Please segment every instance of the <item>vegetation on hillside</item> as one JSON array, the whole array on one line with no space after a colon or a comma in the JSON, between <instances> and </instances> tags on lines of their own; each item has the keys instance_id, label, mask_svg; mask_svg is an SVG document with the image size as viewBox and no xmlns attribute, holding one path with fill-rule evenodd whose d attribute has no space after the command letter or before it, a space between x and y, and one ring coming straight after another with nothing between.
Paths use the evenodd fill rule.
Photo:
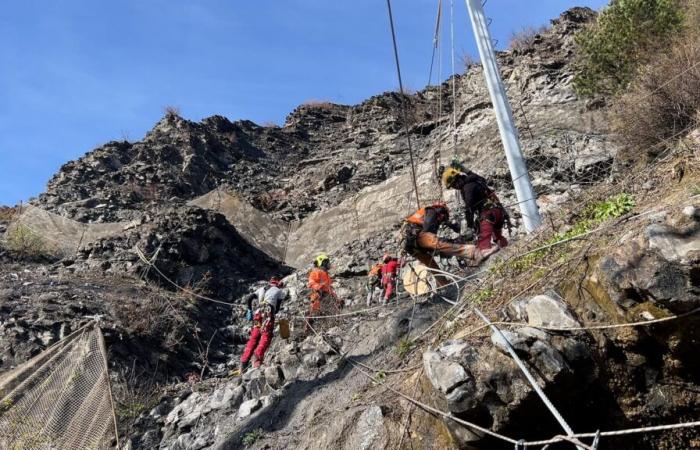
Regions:
<instances>
[{"instance_id":1,"label":"vegetation on hillside","mask_svg":"<svg viewBox=\"0 0 700 450\"><path fill-rule=\"evenodd\" d=\"M700 3L694 0L613 0L609 6L601 12L597 22L576 37L579 48L576 64L575 89L581 96L612 96L611 122L614 130L631 152L632 159L656 156L663 148L659 145L671 138L679 137L697 124L700 104Z\"/></svg>"},{"instance_id":2,"label":"vegetation on hillside","mask_svg":"<svg viewBox=\"0 0 700 450\"><path fill-rule=\"evenodd\" d=\"M658 144L669 139L679 137L698 124L700 108L700 2L690 1L684 9L684 25L682 30L667 47L655 52L650 63L641 67L628 88L614 101L612 116L614 130L623 137L629 146L647 150L640 155L654 157L661 151Z\"/></svg>"},{"instance_id":3,"label":"vegetation on hillside","mask_svg":"<svg viewBox=\"0 0 700 450\"><path fill-rule=\"evenodd\" d=\"M580 95L612 95L627 87L634 77L638 67L650 60L657 49L664 46L682 27L682 17L681 6L677 0L613 0L609 6L602 11L595 24L578 35L576 41L579 47L577 62L577 74L574 80L575 88Z\"/></svg>"}]
</instances>

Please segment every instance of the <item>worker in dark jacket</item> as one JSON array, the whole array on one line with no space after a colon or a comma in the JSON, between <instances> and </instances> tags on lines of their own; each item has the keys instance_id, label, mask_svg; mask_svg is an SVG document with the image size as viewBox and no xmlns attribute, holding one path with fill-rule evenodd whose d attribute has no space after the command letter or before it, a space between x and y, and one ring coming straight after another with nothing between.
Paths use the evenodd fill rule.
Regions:
<instances>
[{"instance_id":1,"label":"worker in dark jacket","mask_svg":"<svg viewBox=\"0 0 700 450\"><path fill-rule=\"evenodd\" d=\"M470 171L464 172L452 166L443 170L442 179L446 188L454 189L459 191L465 204L465 214L468 227L474 231L477 237L477 248L483 251L491 249L495 243L500 247L508 246L508 241L502 234L504 226L508 220L506 212L494 191L488 187L486 180L482 177Z\"/></svg>"}]
</instances>

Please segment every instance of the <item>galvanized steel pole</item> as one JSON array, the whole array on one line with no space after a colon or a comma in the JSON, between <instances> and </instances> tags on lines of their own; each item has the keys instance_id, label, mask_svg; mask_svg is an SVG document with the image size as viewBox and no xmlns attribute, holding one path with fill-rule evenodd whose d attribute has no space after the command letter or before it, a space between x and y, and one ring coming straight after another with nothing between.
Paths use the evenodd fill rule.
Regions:
<instances>
[{"instance_id":1,"label":"galvanized steel pole","mask_svg":"<svg viewBox=\"0 0 700 450\"><path fill-rule=\"evenodd\" d=\"M497 121L501 138L505 151L519 206L527 233L537 229L541 222L535 196L525 162L522 153L512 112L501 77L481 0L465 0L469 13L487 84Z\"/></svg>"}]
</instances>

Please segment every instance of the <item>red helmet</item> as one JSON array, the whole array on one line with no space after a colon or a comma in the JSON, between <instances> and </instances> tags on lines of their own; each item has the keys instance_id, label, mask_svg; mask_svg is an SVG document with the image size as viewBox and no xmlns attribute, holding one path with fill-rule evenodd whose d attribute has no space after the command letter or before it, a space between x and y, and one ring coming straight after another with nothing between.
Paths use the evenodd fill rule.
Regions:
<instances>
[{"instance_id":1,"label":"red helmet","mask_svg":"<svg viewBox=\"0 0 700 450\"><path fill-rule=\"evenodd\" d=\"M430 206L433 208L441 208L449 211L447 204L445 201L436 201Z\"/></svg>"},{"instance_id":2,"label":"red helmet","mask_svg":"<svg viewBox=\"0 0 700 450\"><path fill-rule=\"evenodd\" d=\"M449 220L449 209L445 201L435 201L430 207L437 210L441 210L439 214L440 219L438 220Z\"/></svg>"},{"instance_id":3,"label":"red helmet","mask_svg":"<svg viewBox=\"0 0 700 450\"><path fill-rule=\"evenodd\" d=\"M279 288L283 287L284 283L278 278L276 277L272 277L269 281L270 286L281 287Z\"/></svg>"}]
</instances>

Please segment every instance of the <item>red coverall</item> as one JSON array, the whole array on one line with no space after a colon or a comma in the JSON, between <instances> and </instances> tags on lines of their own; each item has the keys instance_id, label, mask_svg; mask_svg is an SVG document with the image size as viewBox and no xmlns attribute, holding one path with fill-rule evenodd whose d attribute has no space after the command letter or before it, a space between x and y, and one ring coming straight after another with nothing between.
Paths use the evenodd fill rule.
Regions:
<instances>
[{"instance_id":1,"label":"red coverall","mask_svg":"<svg viewBox=\"0 0 700 450\"><path fill-rule=\"evenodd\" d=\"M479 216L479 231L477 245L478 248L484 250L492 247L492 239L501 247L506 247L508 244L508 240L502 235L505 219L502 209L497 207L495 207L482 211Z\"/></svg>"},{"instance_id":2,"label":"red coverall","mask_svg":"<svg viewBox=\"0 0 700 450\"><path fill-rule=\"evenodd\" d=\"M388 302L394 292L397 274L400 266L399 261L393 258L387 262L383 265L381 270L382 274L382 279L381 283L384 290L384 296L385 302Z\"/></svg>"},{"instance_id":3,"label":"red coverall","mask_svg":"<svg viewBox=\"0 0 700 450\"><path fill-rule=\"evenodd\" d=\"M258 367L263 361L265 353L269 347L272 340L274 328L274 313L268 304L263 307L256 310L253 316L253 327L249 339L246 344L241 360L242 365L246 365L253 354L257 357L253 367ZM261 310L267 309L266 314Z\"/></svg>"}]
</instances>

